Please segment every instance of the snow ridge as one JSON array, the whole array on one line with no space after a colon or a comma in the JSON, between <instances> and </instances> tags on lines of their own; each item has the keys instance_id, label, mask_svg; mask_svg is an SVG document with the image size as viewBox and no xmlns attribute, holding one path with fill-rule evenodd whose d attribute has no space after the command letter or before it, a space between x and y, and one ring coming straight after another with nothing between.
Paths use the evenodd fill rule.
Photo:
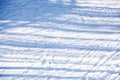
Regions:
<instances>
[{"instance_id":1,"label":"snow ridge","mask_svg":"<svg viewBox=\"0 0 120 80\"><path fill-rule=\"evenodd\" d=\"M0 80L120 80L120 5L119 7L120 0L62 0L37 0L33 1L29 0L22 0L12 1L12 0L5 4L2 3L3 6L7 4L9 5L4 9L1 8L2 12L0 15Z\"/></svg>"}]
</instances>

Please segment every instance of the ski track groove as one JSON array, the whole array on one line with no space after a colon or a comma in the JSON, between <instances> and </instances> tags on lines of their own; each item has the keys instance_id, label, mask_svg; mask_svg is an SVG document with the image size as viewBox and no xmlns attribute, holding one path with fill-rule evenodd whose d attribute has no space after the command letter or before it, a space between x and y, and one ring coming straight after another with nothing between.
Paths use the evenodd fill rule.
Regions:
<instances>
[{"instance_id":1,"label":"ski track groove","mask_svg":"<svg viewBox=\"0 0 120 80\"><path fill-rule=\"evenodd\" d=\"M6 11L0 15L8 14L6 15L3 20L0 16L0 80L120 80L120 4L120 0L62 0L39 0L33 1L25 0L27 1L20 0L18 1L14 1L10 2L11 6L7 6ZM14 14L9 14L9 10L15 9ZM23 17L18 13L22 10ZM19 16L12 17L13 15L17 15ZM24 16L28 17L24 20ZM3 6L7 5L4 2ZM20 7L24 5L24 8ZM17 8L21 8L18 11ZM33 12L37 13L33 15ZM29 10L27 11L24 10Z\"/></svg>"}]
</instances>

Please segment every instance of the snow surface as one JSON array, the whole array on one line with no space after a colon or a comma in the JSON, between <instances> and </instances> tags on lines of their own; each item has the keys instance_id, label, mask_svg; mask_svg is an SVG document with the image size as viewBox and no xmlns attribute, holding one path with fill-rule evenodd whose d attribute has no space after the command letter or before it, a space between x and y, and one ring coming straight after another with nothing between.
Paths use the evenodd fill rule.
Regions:
<instances>
[{"instance_id":1,"label":"snow surface","mask_svg":"<svg viewBox=\"0 0 120 80\"><path fill-rule=\"evenodd\" d=\"M0 80L120 80L120 0L0 0Z\"/></svg>"}]
</instances>

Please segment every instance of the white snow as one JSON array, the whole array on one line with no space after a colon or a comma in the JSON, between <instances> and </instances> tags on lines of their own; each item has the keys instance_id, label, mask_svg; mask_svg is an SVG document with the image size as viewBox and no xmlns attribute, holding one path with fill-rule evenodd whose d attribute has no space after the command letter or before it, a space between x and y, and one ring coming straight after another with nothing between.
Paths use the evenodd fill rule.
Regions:
<instances>
[{"instance_id":1,"label":"white snow","mask_svg":"<svg viewBox=\"0 0 120 80\"><path fill-rule=\"evenodd\" d=\"M32 2L26 0L24 4L20 1L16 2L18 9L21 5L25 5L23 9L21 6L20 10L16 10L12 16L12 11L6 20L0 20L0 76L0 80L120 80L120 17L119 19L120 13L120 0L45 0L47 1L41 0L42 1L37 0ZM8 9L12 10L12 4ZM20 14L20 11L24 12ZM10 3L14 3L14 1Z\"/></svg>"}]
</instances>

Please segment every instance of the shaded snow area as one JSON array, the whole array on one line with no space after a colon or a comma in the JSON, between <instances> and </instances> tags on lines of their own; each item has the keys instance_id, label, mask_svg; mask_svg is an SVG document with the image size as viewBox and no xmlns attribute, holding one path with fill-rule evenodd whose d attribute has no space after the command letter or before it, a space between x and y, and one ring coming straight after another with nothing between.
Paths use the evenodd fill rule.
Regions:
<instances>
[{"instance_id":1,"label":"shaded snow area","mask_svg":"<svg viewBox=\"0 0 120 80\"><path fill-rule=\"evenodd\" d=\"M120 0L0 0L0 80L120 80Z\"/></svg>"}]
</instances>

